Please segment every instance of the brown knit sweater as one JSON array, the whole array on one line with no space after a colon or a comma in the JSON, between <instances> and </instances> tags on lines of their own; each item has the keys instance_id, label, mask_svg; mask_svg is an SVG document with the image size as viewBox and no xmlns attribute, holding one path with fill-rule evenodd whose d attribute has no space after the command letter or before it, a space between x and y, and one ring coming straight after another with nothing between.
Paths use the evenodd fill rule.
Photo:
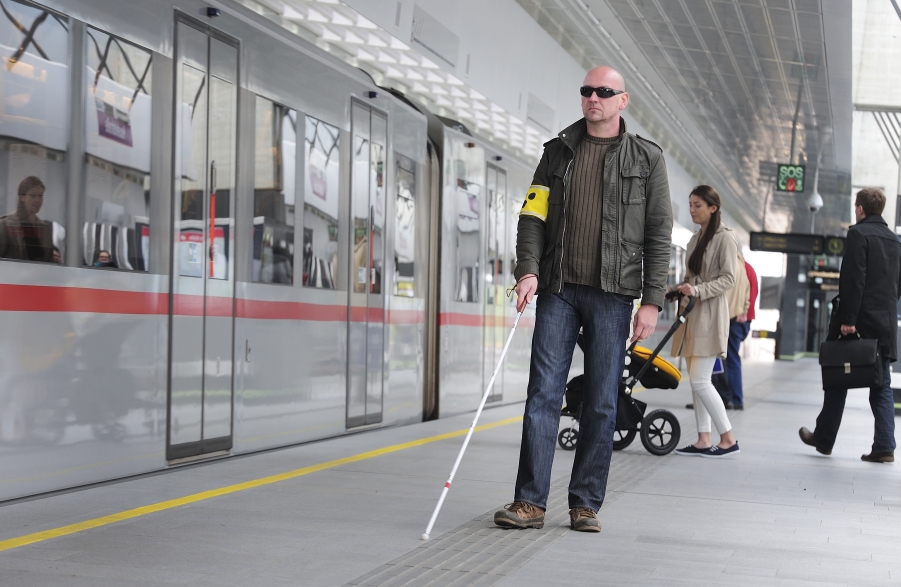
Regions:
<instances>
[{"instance_id":1,"label":"brown knit sweater","mask_svg":"<svg viewBox=\"0 0 901 587\"><path fill-rule=\"evenodd\" d=\"M601 265L601 241L603 190L604 180L603 176L605 156L609 146L619 141L621 137L597 138L586 134L576 150L573 163L570 194L566 204L566 231L564 237L564 255L563 278L564 282L574 283L598 287L600 283Z\"/></svg>"}]
</instances>

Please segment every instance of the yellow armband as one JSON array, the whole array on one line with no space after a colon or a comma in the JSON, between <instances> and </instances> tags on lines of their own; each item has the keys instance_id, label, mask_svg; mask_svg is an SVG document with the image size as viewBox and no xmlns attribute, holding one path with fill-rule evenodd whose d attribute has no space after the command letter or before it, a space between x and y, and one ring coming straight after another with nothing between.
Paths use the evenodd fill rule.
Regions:
<instances>
[{"instance_id":1,"label":"yellow armband","mask_svg":"<svg viewBox=\"0 0 901 587\"><path fill-rule=\"evenodd\" d=\"M531 185L529 188L521 210L520 215L524 215L533 216L545 222L546 220L549 208L549 188L545 186L535 185Z\"/></svg>"}]
</instances>

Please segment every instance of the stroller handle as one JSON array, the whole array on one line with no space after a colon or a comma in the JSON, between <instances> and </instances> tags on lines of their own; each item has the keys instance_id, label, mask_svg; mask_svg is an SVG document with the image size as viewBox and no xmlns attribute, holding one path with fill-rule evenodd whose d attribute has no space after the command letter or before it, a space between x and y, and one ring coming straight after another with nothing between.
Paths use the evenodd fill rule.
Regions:
<instances>
[{"instance_id":1,"label":"stroller handle","mask_svg":"<svg viewBox=\"0 0 901 587\"><path fill-rule=\"evenodd\" d=\"M666 334L653 351L648 359L638 372L627 380L626 385L627 393L631 393L631 390L649 368L655 358L670 339L678 328L686 321L686 317L692 310L696 302L696 296L688 296L688 301L686 307L674 322ZM668 301L681 300L684 295L675 290L665 294ZM631 352L639 341L630 344L628 351Z\"/></svg>"},{"instance_id":2,"label":"stroller handle","mask_svg":"<svg viewBox=\"0 0 901 587\"><path fill-rule=\"evenodd\" d=\"M685 310L679 315L679 322L682 323L685 321L685 317L691 312L696 302L696 296L687 296L688 300ZM674 290L665 294L665 298L669 301L677 300L681 304L682 297L686 297L680 292Z\"/></svg>"}]
</instances>

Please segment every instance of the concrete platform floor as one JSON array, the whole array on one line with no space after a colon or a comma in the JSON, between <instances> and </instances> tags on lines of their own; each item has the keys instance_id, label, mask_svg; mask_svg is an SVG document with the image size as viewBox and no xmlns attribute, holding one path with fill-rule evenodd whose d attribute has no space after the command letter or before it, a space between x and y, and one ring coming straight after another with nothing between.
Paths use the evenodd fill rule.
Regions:
<instances>
[{"instance_id":1,"label":"concrete platform floor","mask_svg":"<svg viewBox=\"0 0 901 587\"><path fill-rule=\"evenodd\" d=\"M746 363L746 411L729 413L743 452L730 460L650 456L639 442L614 455L600 535L570 532L566 515L566 487L574 453L557 449L547 524L543 530L507 531L492 527L491 513L511 500L519 448L522 404L486 410L480 423L502 423L475 434L429 542L419 540L464 437L433 438L469 427L471 415L393 429L383 429L277 451L226 460L36 500L0 506L0 586L197 586L483 585L518 586L541 585L901 585L901 471L896 464L868 464L858 459L871 445L873 421L864 391L851 392L835 451L827 458L800 443L796 431L802 424L812 428L821 398L817 363L809 358L795 363ZM651 408L670 407L683 424L683 445L695 439L694 417L684 406L690 395L685 383L676 391L647 390L639 395ZM96 519L108 523L55 537L20 546L16 538ZM229 486L226 494L134 512L120 522L106 516ZM265 483L234 485L269 477ZM270 478L292 470L294 477ZM371 452L384 447L396 447L381 454Z\"/></svg>"}]
</instances>

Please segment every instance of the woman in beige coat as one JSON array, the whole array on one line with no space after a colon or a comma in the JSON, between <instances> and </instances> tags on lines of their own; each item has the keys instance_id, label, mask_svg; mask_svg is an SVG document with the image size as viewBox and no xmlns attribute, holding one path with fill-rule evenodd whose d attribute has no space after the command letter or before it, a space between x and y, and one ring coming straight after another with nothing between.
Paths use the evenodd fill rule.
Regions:
<instances>
[{"instance_id":1,"label":"woman in beige coat","mask_svg":"<svg viewBox=\"0 0 901 587\"><path fill-rule=\"evenodd\" d=\"M726 293L734 285L737 268L737 243L732 231L721 224L721 197L711 186L701 185L694 189L689 198L689 211L694 223L700 225L700 230L693 235L688 244L685 282L675 288L682 294L696 297L697 302L693 310L674 335L672 354L686 359L692 391L698 434L698 442L676 450L677 454L688 456L718 457L739 453L739 446L732 433L732 427L722 400L712 384L711 380L715 359L726 357L729 328L729 311ZM713 447L710 439L711 416L720 436L719 444Z\"/></svg>"}]
</instances>

